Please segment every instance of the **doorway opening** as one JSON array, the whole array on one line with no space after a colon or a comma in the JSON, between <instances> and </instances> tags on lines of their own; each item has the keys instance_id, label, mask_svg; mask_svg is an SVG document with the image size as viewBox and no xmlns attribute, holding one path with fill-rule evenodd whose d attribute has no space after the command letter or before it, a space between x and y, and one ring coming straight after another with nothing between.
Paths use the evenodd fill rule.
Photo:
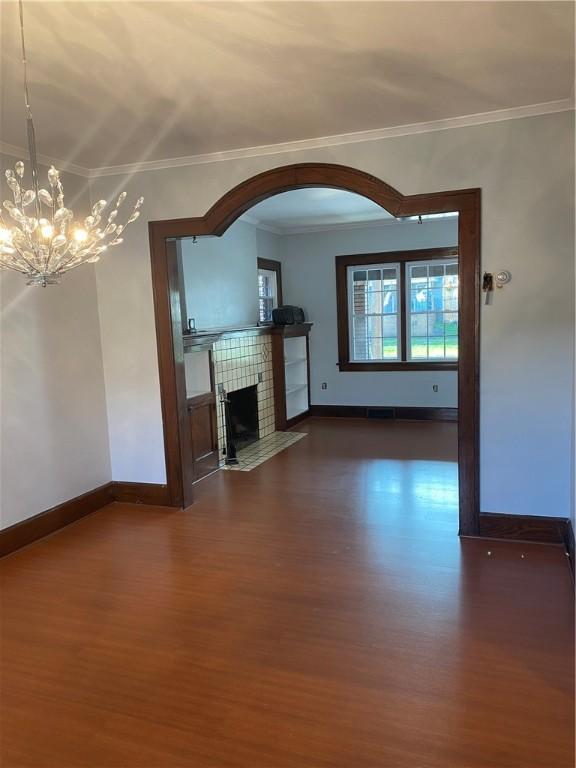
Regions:
<instances>
[{"instance_id":1,"label":"doorway opening","mask_svg":"<svg viewBox=\"0 0 576 768\"><path fill-rule=\"evenodd\" d=\"M185 347L219 329L201 328L202 334L186 338L187 308L173 298L180 294L179 251L182 238L221 237L234 222L263 201L273 202L289 191L305 189L351 192L370 202L398 222L420 222L431 216L451 218L458 241L444 245L444 250L417 248L410 255L402 244L396 252L385 249L350 254L340 249L334 254L335 262L323 290L330 293L329 283L339 285L333 301L338 310L337 366L341 377L359 380L367 372L376 375L379 370L409 372L424 368L438 377L453 372L456 383L458 416L459 533L466 536L478 534L478 392L479 228L480 190L469 190L405 197L381 181L356 170L339 166L307 164L276 169L252 178L225 195L203 218L150 223L150 235L165 432L167 476L173 506L188 506L193 499L189 444L191 440L186 415ZM268 318L275 299L269 286L255 291L255 306L263 307ZM295 330L286 338L287 326L271 331L271 347L298 335ZM365 401L349 407L359 409L358 415L373 416L380 403ZM410 418L410 409L417 406L392 404L396 419ZM310 365L309 332L303 335L306 362L301 373ZM282 373L284 401L288 396L288 365ZM284 302L291 304L285 273L282 275ZM309 413L319 406L315 392ZM300 363L296 359L288 360L296 369ZM327 408L339 405L323 400Z\"/></svg>"}]
</instances>

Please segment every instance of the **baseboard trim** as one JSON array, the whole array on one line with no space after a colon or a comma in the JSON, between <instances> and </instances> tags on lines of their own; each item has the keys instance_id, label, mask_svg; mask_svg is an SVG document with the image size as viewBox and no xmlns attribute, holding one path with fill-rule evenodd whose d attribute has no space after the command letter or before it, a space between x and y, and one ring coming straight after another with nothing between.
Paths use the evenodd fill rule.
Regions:
<instances>
[{"instance_id":1,"label":"baseboard trim","mask_svg":"<svg viewBox=\"0 0 576 768\"><path fill-rule=\"evenodd\" d=\"M570 522L568 518L489 513L480 513L479 520L479 536L490 538L499 538L522 541L532 541L553 544L564 544L566 540L566 532Z\"/></svg>"},{"instance_id":2,"label":"baseboard trim","mask_svg":"<svg viewBox=\"0 0 576 768\"><path fill-rule=\"evenodd\" d=\"M479 513L479 537L562 545L566 553L573 581L574 581L575 557L574 532L570 518L517 515L493 513Z\"/></svg>"},{"instance_id":3,"label":"baseboard trim","mask_svg":"<svg viewBox=\"0 0 576 768\"><path fill-rule=\"evenodd\" d=\"M0 531L0 558L5 556L53 533L115 501L162 506L170 506L170 501L167 486L159 484L137 483L113 481L63 503Z\"/></svg>"},{"instance_id":4,"label":"baseboard trim","mask_svg":"<svg viewBox=\"0 0 576 768\"><path fill-rule=\"evenodd\" d=\"M569 518L564 529L564 546L568 557L573 583L576 584L575 563L576 554L575 549L575 536L572 522Z\"/></svg>"},{"instance_id":5,"label":"baseboard trim","mask_svg":"<svg viewBox=\"0 0 576 768\"><path fill-rule=\"evenodd\" d=\"M113 496L115 501L126 502L149 505L170 506L170 498L167 485L149 483L145 483L118 481L112 483Z\"/></svg>"},{"instance_id":6,"label":"baseboard trim","mask_svg":"<svg viewBox=\"0 0 576 768\"><path fill-rule=\"evenodd\" d=\"M114 500L110 482L93 490L72 499L0 531L0 557L7 555L72 523L96 511Z\"/></svg>"},{"instance_id":7,"label":"baseboard trim","mask_svg":"<svg viewBox=\"0 0 576 768\"><path fill-rule=\"evenodd\" d=\"M371 415L370 418L377 418L378 412L382 412L383 416L392 420L416 420L458 422L458 408L430 407L400 407L366 406L324 405L310 405L310 416L323 417L369 418L369 411Z\"/></svg>"}]
</instances>

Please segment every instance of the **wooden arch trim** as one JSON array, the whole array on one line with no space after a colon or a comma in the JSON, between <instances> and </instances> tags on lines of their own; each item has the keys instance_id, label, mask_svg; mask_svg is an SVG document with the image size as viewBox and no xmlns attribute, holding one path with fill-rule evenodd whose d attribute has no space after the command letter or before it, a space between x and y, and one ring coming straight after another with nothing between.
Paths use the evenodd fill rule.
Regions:
<instances>
[{"instance_id":1,"label":"wooden arch trim","mask_svg":"<svg viewBox=\"0 0 576 768\"><path fill-rule=\"evenodd\" d=\"M481 194L478 188L405 196L381 180L360 170L340 165L320 163L302 163L269 170L242 182L217 201L204 216L149 222L149 231L162 409L168 494L171 506L186 507L192 503L191 448L187 417L179 278L177 269L176 238L209 235L221 236L239 217L261 201L280 193L301 188L328 187L344 190L366 197L396 216L408 216L455 211L459 214L459 266L461 286L459 312L459 378L458 382L459 416L458 438L459 454L460 535L477 535L479 531L479 323L480 301L480 222Z\"/></svg>"}]
</instances>

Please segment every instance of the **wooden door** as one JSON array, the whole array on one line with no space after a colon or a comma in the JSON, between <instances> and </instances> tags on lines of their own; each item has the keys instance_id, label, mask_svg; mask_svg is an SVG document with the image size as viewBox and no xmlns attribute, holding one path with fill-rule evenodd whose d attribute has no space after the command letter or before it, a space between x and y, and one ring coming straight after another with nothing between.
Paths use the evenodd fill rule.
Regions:
<instances>
[{"instance_id":1,"label":"wooden door","mask_svg":"<svg viewBox=\"0 0 576 768\"><path fill-rule=\"evenodd\" d=\"M193 474L194 480L198 480L218 468L219 462L218 440L216 410L216 399L214 393L206 393L188 400L188 408L190 429L192 444Z\"/></svg>"}]
</instances>

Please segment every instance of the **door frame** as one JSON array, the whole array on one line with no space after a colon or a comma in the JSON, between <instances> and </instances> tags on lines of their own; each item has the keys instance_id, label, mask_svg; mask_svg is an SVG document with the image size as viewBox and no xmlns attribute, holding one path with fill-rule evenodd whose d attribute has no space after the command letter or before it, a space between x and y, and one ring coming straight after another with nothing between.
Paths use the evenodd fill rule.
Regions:
<instances>
[{"instance_id":1,"label":"door frame","mask_svg":"<svg viewBox=\"0 0 576 768\"><path fill-rule=\"evenodd\" d=\"M182 324L176 238L211 235L220 236L243 214L256 204L274 195L291 190L314 187L329 187L344 190L367 197L395 216L411 216L458 211L460 292L459 297L458 424L459 506L459 535L479 535L479 386L481 190L477 188L405 196L378 178L359 170L345 166L321 163L304 163L274 168L247 179L223 195L204 216L149 222L149 234L162 411L167 484L170 505L187 508L193 501L192 452L187 415Z\"/></svg>"}]
</instances>

